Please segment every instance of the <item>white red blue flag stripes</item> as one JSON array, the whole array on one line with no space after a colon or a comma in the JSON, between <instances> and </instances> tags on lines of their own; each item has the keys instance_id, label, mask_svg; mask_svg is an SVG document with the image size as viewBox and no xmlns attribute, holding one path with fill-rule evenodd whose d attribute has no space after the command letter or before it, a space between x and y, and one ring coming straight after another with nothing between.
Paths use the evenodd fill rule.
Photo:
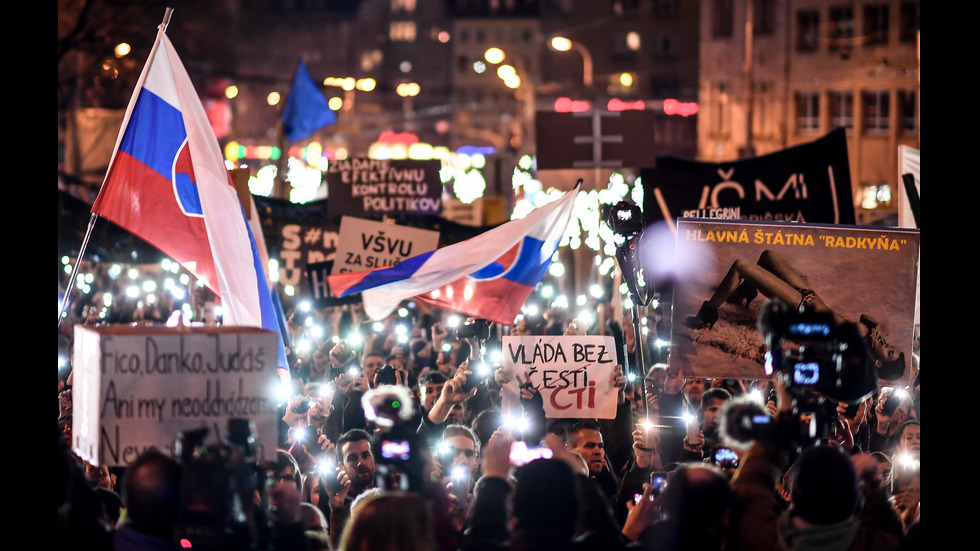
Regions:
<instances>
[{"instance_id":1,"label":"white red blue flag stripes","mask_svg":"<svg viewBox=\"0 0 980 551\"><path fill-rule=\"evenodd\" d=\"M511 221L461 242L403 260L395 266L357 272L341 273L328 276L328 283L334 296L342 298L361 291L366 315L376 320L386 318L403 299L412 298L443 308L503 324L511 324L530 294L546 272L566 230L579 186L561 198L536 209L524 218Z\"/></svg>"},{"instance_id":2,"label":"white red blue flag stripes","mask_svg":"<svg viewBox=\"0 0 980 551\"><path fill-rule=\"evenodd\" d=\"M227 170L216 138L188 74L162 26L128 107L104 183L91 211L109 220L151 244L199 278L219 297L224 325L258 327L273 331L280 335L279 367L288 369L280 331L260 254L243 209Z\"/></svg>"}]
</instances>

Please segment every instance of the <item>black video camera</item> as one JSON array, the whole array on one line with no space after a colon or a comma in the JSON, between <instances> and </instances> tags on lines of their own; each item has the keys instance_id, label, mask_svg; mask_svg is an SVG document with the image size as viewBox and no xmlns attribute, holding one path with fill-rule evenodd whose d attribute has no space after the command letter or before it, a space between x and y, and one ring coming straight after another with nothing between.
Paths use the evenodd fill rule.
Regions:
<instances>
[{"instance_id":1,"label":"black video camera","mask_svg":"<svg viewBox=\"0 0 980 551\"><path fill-rule=\"evenodd\" d=\"M455 330L455 337L459 339L474 338L478 339L481 343L489 338L490 334L490 322L483 318L468 320L464 323L458 326Z\"/></svg>"},{"instance_id":2,"label":"black video camera","mask_svg":"<svg viewBox=\"0 0 980 551\"><path fill-rule=\"evenodd\" d=\"M393 385L397 384L397 372L394 366L387 363L377 370L376 379L378 385L386 384L389 385Z\"/></svg>"},{"instance_id":3,"label":"black video camera","mask_svg":"<svg viewBox=\"0 0 980 551\"><path fill-rule=\"evenodd\" d=\"M781 373L787 376L787 389L799 399L809 401L824 397L849 404L862 401L877 389L877 378L872 360L854 323L837 324L831 312L817 312L808 304L795 309L778 300L767 301L758 317L758 328L767 347L766 374Z\"/></svg>"},{"instance_id":4,"label":"black video camera","mask_svg":"<svg viewBox=\"0 0 980 551\"><path fill-rule=\"evenodd\" d=\"M372 447L376 462L376 486L384 490L395 490L418 491L423 487L423 471L427 447L421 438L406 427L397 425L392 428L375 435Z\"/></svg>"},{"instance_id":5,"label":"black video camera","mask_svg":"<svg viewBox=\"0 0 980 551\"><path fill-rule=\"evenodd\" d=\"M620 236L628 237L642 233L644 226L642 212L639 206L624 200L608 208L606 214L606 218L614 233Z\"/></svg>"},{"instance_id":6,"label":"black video camera","mask_svg":"<svg viewBox=\"0 0 980 551\"><path fill-rule=\"evenodd\" d=\"M181 482L177 525L175 533L176 541L188 540L196 550L219 551L238 549L264 549L272 539L273 524L271 515L267 510L266 473L255 461L254 423L248 419L234 418L228 420L226 441L206 446L204 440L208 433L208 427L179 433L175 450L178 461L181 465ZM255 503L254 492L259 491L261 503Z\"/></svg>"}]
</instances>

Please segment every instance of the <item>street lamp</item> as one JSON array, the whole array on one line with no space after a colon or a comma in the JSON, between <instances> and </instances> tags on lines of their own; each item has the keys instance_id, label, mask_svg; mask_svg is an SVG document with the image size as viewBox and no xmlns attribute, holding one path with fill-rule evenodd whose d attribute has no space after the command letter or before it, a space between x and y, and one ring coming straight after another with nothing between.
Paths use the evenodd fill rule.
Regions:
<instances>
[{"instance_id":1,"label":"street lamp","mask_svg":"<svg viewBox=\"0 0 980 551\"><path fill-rule=\"evenodd\" d=\"M584 46L565 37L556 36L551 39L550 45L554 50L564 52L573 49L580 53L583 58L583 85L587 88L591 88L593 84L593 62L591 54Z\"/></svg>"}]
</instances>

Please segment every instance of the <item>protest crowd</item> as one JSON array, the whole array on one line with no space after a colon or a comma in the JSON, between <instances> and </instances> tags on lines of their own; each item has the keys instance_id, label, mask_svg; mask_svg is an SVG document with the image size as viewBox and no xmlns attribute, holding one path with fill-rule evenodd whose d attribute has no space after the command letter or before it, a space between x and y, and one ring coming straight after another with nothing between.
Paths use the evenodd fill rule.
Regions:
<instances>
[{"instance_id":1,"label":"protest crowd","mask_svg":"<svg viewBox=\"0 0 980 551\"><path fill-rule=\"evenodd\" d=\"M71 450L72 410L70 366L59 370L59 539L64 549L144 549L405 550L574 549L605 550L914 549L919 547L919 354L913 356L908 393L881 385L858 404L831 403L832 415L815 437L799 436L808 415L782 377L741 380L691 378L657 360L638 375L637 344L628 315L622 325L610 319L585 326L565 317L520 314L511 326L492 325L485 336L458 333L477 320L410 301L404 311L376 324L356 305L306 309L287 303L291 396L282 400L278 451L256 468L261 485L250 490L255 503L235 503L251 515L246 539L204 540L188 534L181 489L187 482L179 457L147 449L129 467L94 467ZM615 418L551 418L546 416L540 390L528 373L510 373L489 353L505 335L595 335L616 335L618 353L609 383L616 393ZM75 302L59 329L59 349L69 354L74 324L163 324L168 316L132 305L102 317L82 299ZM508 384L519 391L520 412L507 409L502 397ZM745 419L760 427L758 415L766 415L773 430L750 430ZM204 300L196 300L198 319L204 319Z\"/></svg>"}]
</instances>

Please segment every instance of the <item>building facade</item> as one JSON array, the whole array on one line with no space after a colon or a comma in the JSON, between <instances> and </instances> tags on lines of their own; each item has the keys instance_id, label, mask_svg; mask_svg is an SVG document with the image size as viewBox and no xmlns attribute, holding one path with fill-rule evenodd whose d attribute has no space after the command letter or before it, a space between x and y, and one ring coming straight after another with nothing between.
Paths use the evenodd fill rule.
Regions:
<instances>
[{"instance_id":1,"label":"building facade","mask_svg":"<svg viewBox=\"0 0 980 551\"><path fill-rule=\"evenodd\" d=\"M854 202L858 225L897 225L897 194L904 193L897 178L899 145L919 149L919 2L915 0L857 0L831 3L824 0L702 0L701 38L700 117L698 123L699 159L714 162L764 154L815 140L835 128L846 127Z\"/></svg>"}]
</instances>

